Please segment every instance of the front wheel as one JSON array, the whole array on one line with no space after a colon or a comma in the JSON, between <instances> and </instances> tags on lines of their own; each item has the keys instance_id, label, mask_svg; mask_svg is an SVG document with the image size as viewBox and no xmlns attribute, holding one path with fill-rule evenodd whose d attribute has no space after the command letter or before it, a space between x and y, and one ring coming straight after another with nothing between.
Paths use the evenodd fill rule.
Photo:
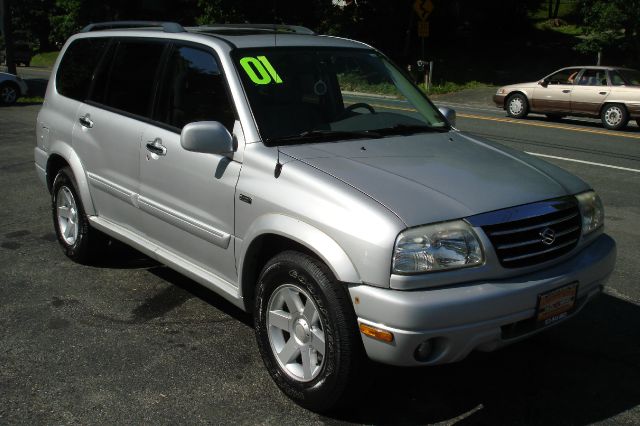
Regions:
<instances>
[{"instance_id":1,"label":"front wheel","mask_svg":"<svg viewBox=\"0 0 640 426\"><path fill-rule=\"evenodd\" d=\"M619 130L625 127L629 120L628 113L624 105L616 104L611 104L605 106L602 110L601 115L601 119L604 126L608 129L615 130Z\"/></svg>"},{"instance_id":2,"label":"front wheel","mask_svg":"<svg viewBox=\"0 0 640 426\"><path fill-rule=\"evenodd\" d=\"M88 263L97 252L98 246L103 243L103 235L90 226L77 190L77 186L72 172L69 167L64 167L57 173L52 186L52 213L55 231L59 242L66 256L79 263Z\"/></svg>"},{"instance_id":3,"label":"front wheel","mask_svg":"<svg viewBox=\"0 0 640 426\"><path fill-rule=\"evenodd\" d=\"M529 104L526 96L520 93L517 93L510 96L507 100L507 108L506 108L508 116L515 118L523 118L527 116L529 111Z\"/></svg>"},{"instance_id":4,"label":"front wheel","mask_svg":"<svg viewBox=\"0 0 640 426\"><path fill-rule=\"evenodd\" d=\"M272 258L263 269L259 277L255 303L255 330L257 341L264 363L273 379L283 392L300 405L313 411L324 412L332 409L345 402L345 397L354 393L349 390L359 385L359 372L362 365L362 343L357 327L355 315L346 289L343 284L336 282L328 268L316 259L298 252L286 251Z\"/></svg>"}]
</instances>

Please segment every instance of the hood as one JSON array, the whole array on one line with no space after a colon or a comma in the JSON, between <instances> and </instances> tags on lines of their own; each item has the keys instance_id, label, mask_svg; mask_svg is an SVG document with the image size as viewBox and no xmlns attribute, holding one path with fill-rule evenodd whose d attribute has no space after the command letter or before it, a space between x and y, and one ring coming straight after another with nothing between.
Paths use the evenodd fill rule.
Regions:
<instances>
[{"instance_id":1,"label":"hood","mask_svg":"<svg viewBox=\"0 0 640 426\"><path fill-rule=\"evenodd\" d=\"M533 89L539 86L537 81L533 82L529 82L513 84L503 86L498 89L500 90L504 90L507 92L518 89L518 90L527 89Z\"/></svg>"},{"instance_id":2,"label":"hood","mask_svg":"<svg viewBox=\"0 0 640 426\"><path fill-rule=\"evenodd\" d=\"M518 151L455 131L445 133L428 133L368 140L355 140L332 143L319 143L281 147L280 152L320 170L338 179L373 198L393 212L409 226L460 218L495 210L577 193L589 189L583 181L560 168Z\"/></svg>"}]
</instances>

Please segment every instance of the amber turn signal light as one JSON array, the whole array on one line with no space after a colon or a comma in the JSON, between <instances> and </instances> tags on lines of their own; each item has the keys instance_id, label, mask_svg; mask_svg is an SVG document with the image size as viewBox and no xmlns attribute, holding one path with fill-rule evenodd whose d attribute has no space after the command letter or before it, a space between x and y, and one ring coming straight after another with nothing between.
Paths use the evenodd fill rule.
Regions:
<instances>
[{"instance_id":1,"label":"amber turn signal light","mask_svg":"<svg viewBox=\"0 0 640 426\"><path fill-rule=\"evenodd\" d=\"M389 343L393 341L394 337L391 332L374 327L364 324L360 323L359 326L361 332L366 335L377 340L383 341Z\"/></svg>"}]
</instances>

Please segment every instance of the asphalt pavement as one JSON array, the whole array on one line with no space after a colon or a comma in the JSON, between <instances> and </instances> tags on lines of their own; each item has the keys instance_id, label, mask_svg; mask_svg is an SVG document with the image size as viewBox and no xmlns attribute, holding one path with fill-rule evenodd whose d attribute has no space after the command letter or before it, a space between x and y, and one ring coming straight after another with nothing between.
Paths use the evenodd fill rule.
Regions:
<instances>
[{"instance_id":1,"label":"asphalt pavement","mask_svg":"<svg viewBox=\"0 0 640 426\"><path fill-rule=\"evenodd\" d=\"M38 104L0 108L0 226L0 424L231 424L368 424L391 423L416 424L640 424L640 289L636 280L640 273L636 251L640 246L640 129L633 127L624 132L609 132L590 119L549 122L539 116L513 122L477 93L461 98L438 97L437 103L457 108L459 128L542 157L582 177L600 193L606 206L606 229L618 242L618 262L606 292L573 319L536 336L493 353L475 353L460 363L430 368L406 369L378 366L369 369L374 382L347 410L323 417L300 408L281 394L264 369L255 343L250 318L224 300L181 275L120 244L113 243L98 266L78 266L62 255L53 232L49 195L37 179L33 165L34 127Z\"/></svg>"}]
</instances>

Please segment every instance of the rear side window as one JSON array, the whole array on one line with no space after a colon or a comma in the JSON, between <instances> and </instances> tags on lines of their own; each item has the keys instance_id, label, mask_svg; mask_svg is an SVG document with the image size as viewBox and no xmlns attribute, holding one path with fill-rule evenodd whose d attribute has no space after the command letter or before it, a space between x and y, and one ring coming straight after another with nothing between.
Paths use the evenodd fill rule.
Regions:
<instances>
[{"instance_id":1,"label":"rear side window","mask_svg":"<svg viewBox=\"0 0 640 426\"><path fill-rule=\"evenodd\" d=\"M120 40L109 64L105 64L105 68L96 79L91 99L93 101L122 111L141 116L148 116L162 56L166 43L162 41L150 40Z\"/></svg>"},{"instance_id":2,"label":"rear side window","mask_svg":"<svg viewBox=\"0 0 640 426\"><path fill-rule=\"evenodd\" d=\"M56 87L58 92L64 96L81 101L84 101L87 97L95 69L98 64L103 53L109 42L109 38L91 38L89 39L79 39L73 42L67 49L58 69L56 77Z\"/></svg>"}]
</instances>

